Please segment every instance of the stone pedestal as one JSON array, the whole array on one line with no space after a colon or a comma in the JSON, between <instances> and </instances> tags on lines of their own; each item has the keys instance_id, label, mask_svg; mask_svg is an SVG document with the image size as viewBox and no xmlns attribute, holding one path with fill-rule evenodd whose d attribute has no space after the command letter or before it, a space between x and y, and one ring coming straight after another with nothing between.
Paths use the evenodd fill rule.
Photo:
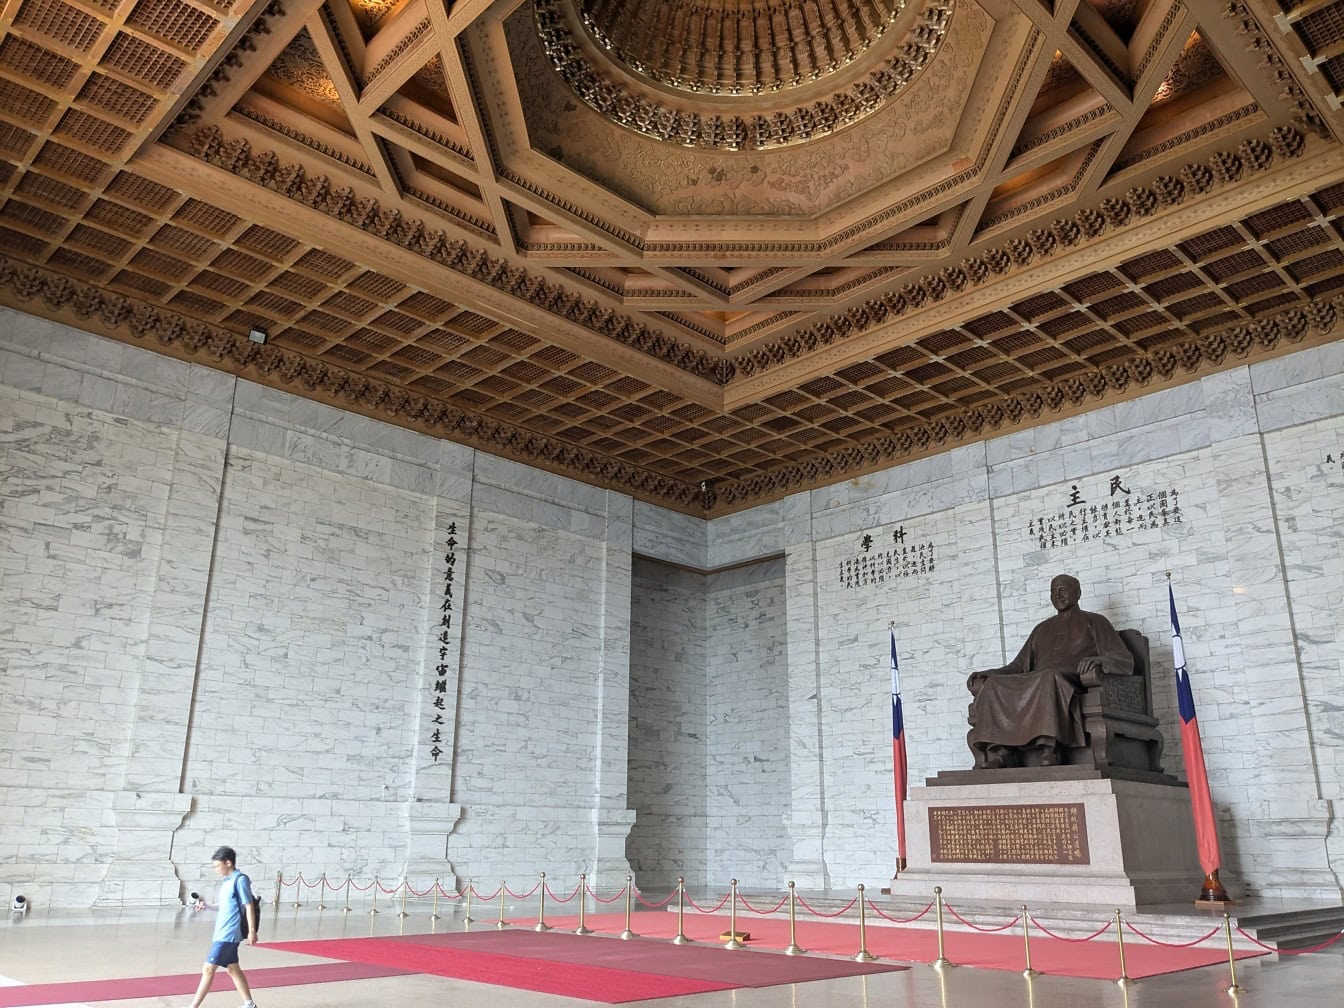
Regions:
<instances>
[{"instance_id":1,"label":"stone pedestal","mask_svg":"<svg viewBox=\"0 0 1344 1008\"><path fill-rule=\"evenodd\" d=\"M893 881L892 896L904 899L929 899L938 885L949 902L971 900L1033 906L1049 903L1089 903L1129 910L1161 903L1188 903L1199 895L1204 874L1198 861L1188 790L1184 785L1108 778L1082 768L1063 767L996 772L993 783L949 783L936 777L928 786L911 790L906 807L910 867Z\"/></svg>"}]
</instances>

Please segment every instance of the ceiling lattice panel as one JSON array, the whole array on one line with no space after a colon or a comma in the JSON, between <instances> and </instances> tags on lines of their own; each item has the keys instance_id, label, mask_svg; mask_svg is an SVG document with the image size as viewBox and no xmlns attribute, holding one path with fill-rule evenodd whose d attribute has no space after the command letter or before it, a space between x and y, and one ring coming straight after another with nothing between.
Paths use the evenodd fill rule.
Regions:
<instances>
[{"instance_id":1,"label":"ceiling lattice panel","mask_svg":"<svg viewBox=\"0 0 1344 1008\"><path fill-rule=\"evenodd\" d=\"M14 0L0 22L0 301L697 514L724 513L1299 345L1333 339L1344 293L1344 164L1339 147L1338 55L1344 4L1077 0L1047 9L1034 0L828 3L809 47L762 3L691 1L643 5L631 20L601 0L484 3L154 0ZM670 17L699 26L669 49L648 26ZM720 39L693 59L687 38Z\"/></svg>"}]
</instances>

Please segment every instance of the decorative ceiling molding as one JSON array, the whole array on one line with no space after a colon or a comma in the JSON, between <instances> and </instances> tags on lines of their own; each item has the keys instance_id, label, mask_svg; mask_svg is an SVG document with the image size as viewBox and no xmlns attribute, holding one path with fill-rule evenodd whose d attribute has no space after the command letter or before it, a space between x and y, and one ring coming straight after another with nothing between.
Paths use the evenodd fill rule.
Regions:
<instances>
[{"instance_id":1,"label":"decorative ceiling molding","mask_svg":"<svg viewBox=\"0 0 1344 1008\"><path fill-rule=\"evenodd\" d=\"M722 99L753 99L763 91L773 92L832 75L843 63L837 60L820 71L793 65L794 39L787 30L761 47L774 53L773 65L790 64L781 74L746 84L735 74L723 82L702 75L687 80L684 61L674 77L669 60L664 71L640 60L633 69L674 90L668 95L641 92L610 62L599 66L593 54L576 40L565 0L534 0L535 25L543 47L557 74L579 98L604 117L622 127L663 142L718 151L758 151L793 146L828 136L875 114L901 94L929 64L942 45L953 15L953 0L933 0L924 6L899 47L891 46L893 54L857 82L848 82L805 105L752 112L750 102L739 112L694 99L700 92ZM620 20L608 16L597 39L618 58L637 59L610 38L630 14L623 13ZM697 10L720 26L733 21L733 11L704 3ZM807 4L784 3L801 18L803 8L835 7L823 0ZM903 2L891 9L882 26L893 22L904 7ZM658 4L665 12L678 4ZM666 48L670 37L659 39ZM779 10L760 12L779 15Z\"/></svg>"},{"instance_id":2,"label":"decorative ceiling molding","mask_svg":"<svg viewBox=\"0 0 1344 1008\"><path fill-rule=\"evenodd\" d=\"M1203 162L1185 165L1178 176L1163 175L1142 186L1132 187L1120 197L1103 199L1097 208L1081 210L1069 218L1059 218L1020 237L911 281L888 293L732 360L734 378L748 378L844 340L891 323L895 319L996 278L1030 267L1033 263L1103 238L1106 234L1183 203L1188 193L1202 195L1217 186L1234 184L1244 175L1267 171L1276 158L1294 159L1302 155L1306 140L1300 132L1288 127L1275 127L1267 140L1243 142L1236 151L1219 152Z\"/></svg>"}]
</instances>

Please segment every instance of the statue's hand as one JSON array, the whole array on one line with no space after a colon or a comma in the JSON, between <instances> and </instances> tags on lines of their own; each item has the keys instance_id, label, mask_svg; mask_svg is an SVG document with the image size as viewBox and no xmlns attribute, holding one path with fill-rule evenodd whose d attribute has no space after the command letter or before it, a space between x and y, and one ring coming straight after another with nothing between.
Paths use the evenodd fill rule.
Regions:
<instances>
[{"instance_id":1,"label":"statue's hand","mask_svg":"<svg viewBox=\"0 0 1344 1008\"><path fill-rule=\"evenodd\" d=\"M967 680L967 689L975 696L977 696L983 683L991 674L991 670L982 670L972 673Z\"/></svg>"},{"instance_id":2,"label":"statue's hand","mask_svg":"<svg viewBox=\"0 0 1344 1008\"><path fill-rule=\"evenodd\" d=\"M1101 675L1104 671L1103 661L1098 657L1089 657L1081 660L1077 667L1077 675L1082 684L1087 687L1093 687L1099 685Z\"/></svg>"}]
</instances>

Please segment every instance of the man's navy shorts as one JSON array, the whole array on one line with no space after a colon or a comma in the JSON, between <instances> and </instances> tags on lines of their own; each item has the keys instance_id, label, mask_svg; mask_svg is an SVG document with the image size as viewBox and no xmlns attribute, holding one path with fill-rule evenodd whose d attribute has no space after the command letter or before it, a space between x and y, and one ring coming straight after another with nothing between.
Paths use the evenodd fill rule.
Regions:
<instances>
[{"instance_id":1,"label":"man's navy shorts","mask_svg":"<svg viewBox=\"0 0 1344 1008\"><path fill-rule=\"evenodd\" d=\"M212 945L205 962L224 968L239 962L238 948L239 950L239 942L216 941Z\"/></svg>"}]
</instances>

